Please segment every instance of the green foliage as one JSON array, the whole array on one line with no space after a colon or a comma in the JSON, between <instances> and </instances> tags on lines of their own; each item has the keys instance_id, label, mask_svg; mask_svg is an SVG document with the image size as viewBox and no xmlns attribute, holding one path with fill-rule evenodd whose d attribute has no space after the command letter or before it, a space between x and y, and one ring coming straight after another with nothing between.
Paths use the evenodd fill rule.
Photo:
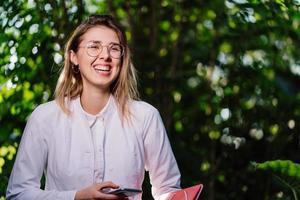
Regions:
<instances>
[{"instance_id":1,"label":"green foliage","mask_svg":"<svg viewBox=\"0 0 300 200\"><path fill-rule=\"evenodd\" d=\"M158 108L162 115L182 174L182 187L202 182L206 185L202 198L210 200L246 199L288 199L285 191L281 191L271 185L271 177L253 172L248 163L252 160L261 161L285 158L299 163L300 97L299 85L300 65L300 28L300 2L295 0L249 0L177 1L163 0L159 1L91 0L59 0L47 1L7 0L0 3L0 149L17 148L27 117L37 105L53 99L53 92L63 60L63 49L67 38L79 22L91 13L112 13L125 28L133 54L134 64L139 71L140 89L143 99L151 103ZM15 151L0 150L0 160L2 171L0 178L0 197L4 195L13 160L10 155L15 156ZM145 199L149 199L149 187L146 183L144 191Z\"/></svg>"},{"instance_id":2,"label":"green foliage","mask_svg":"<svg viewBox=\"0 0 300 200\"><path fill-rule=\"evenodd\" d=\"M300 165L289 160L275 160L273 161L268 161L261 163L253 163L256 169L267 171L270 171L278 175L286 176L288 177L292 177L299 181L300 181Z\"/></svg>"},{"instance_id":3,"label":"green foliage","mask_svg":"<svg viewBox=\"0 0 300 200\"><path fill-rule=\"evenodd\" d=\"M257 163L253 162L252 164L255 168L256 169L270 172L281 182L284 187L289 188L292 192L295 200L298 200L298 195L300 191L300 164L295 163L289 160L275 160L271 161L267 161L262 163Z\"/></svg>"}]
</instances>

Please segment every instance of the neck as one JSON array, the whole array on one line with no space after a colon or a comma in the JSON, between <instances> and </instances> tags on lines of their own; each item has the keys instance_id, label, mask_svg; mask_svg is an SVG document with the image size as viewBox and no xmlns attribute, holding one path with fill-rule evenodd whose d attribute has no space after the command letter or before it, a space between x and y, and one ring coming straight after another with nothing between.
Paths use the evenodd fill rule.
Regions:
<instances>
[{"instance_id":1,"label":"neck","mask_svg":"<svg viewBox=\"0 0 300 200\"><path fill-rule=\"evenodd\" d=\"M82 94L81 95L81 104L84 110L88 113L94 115L98 114L105 106L107 104L110 94L110 92L106 90L107 91L102 90L98 90L92 91L83 90Z\"/></svg>"}]
</instances>

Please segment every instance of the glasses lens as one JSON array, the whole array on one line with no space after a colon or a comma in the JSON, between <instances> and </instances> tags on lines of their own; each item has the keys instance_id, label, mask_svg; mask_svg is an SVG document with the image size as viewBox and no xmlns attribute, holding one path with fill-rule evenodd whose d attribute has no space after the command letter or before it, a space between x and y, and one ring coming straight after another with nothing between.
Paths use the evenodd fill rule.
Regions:
<instances>
[{"instance_id":1,"label":"glasses lens","mask_svg":"<svg viewBox=\"0 0 300 200\"><path fill-rule=\"evenodd\" d=\"M116 58L120 58L123 54L123 46L119 44L112 44L109 48L109 53L111 57Z\"/></svg>"},{"instance_id":2,"label":"glasses lens","mask_svg":"<svg viewBox=\"0 0 300 200\"><path fill-rule=\"evenodd\" d=\"M94 43L89 43L87 46L87 51L88 55L93 57L97 57L102 50L102 46L100 44Z\"/></svg>"}]
</instances>

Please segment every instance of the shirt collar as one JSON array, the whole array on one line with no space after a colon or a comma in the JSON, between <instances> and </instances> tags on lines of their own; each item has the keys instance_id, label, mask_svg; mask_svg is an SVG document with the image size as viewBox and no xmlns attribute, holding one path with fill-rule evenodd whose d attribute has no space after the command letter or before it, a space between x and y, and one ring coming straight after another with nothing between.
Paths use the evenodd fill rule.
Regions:
<instances>
[{"instance_id":1,"label":"shirt collar","mask_svg":"<svg viewBox=\"0 0 300 200\"><path fill-rule=\"evenodd\" d=\"M80 101L80 97L77 97L74 101L74 111L89 118L95 118L95 121L97 118L105 120L116 110L115 107L115 100L113 95L111 94L109 97L108 101L104 107L100 112L95 115L90 114L85 111L84 110L82 106Z\"/></svg>"}]
</instances>

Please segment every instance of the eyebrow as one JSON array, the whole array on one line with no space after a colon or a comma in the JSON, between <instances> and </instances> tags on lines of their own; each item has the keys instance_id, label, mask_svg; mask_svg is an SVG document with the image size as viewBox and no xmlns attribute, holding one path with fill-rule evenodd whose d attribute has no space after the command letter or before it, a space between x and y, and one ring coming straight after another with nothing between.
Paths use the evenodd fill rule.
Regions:
<instances>
[{"instance_id":1,"label":"eyebrow","mask_svg":"<svg viewBox=\"0 0 300 200\"><path fill-rule=\"evenodd\" d=\"M92 42L93 43L103 43L101 41L95 40L92 40L88 41L88 43Z\"/></svg>"},{"instance_id":2,"label":"eyebrow","mask_svg":"<svg viewBox=\"0 0 300 200\"><path fill-rule=\"evenodd\" d=\"M91 43L102 44L102 41L98 40L91 40L89 41L88 42L88 43L93 42ZM110 42L109 45L112 44L118 44L118 45L121 43L114 42Z\"/></svg>"}]
</instances>

